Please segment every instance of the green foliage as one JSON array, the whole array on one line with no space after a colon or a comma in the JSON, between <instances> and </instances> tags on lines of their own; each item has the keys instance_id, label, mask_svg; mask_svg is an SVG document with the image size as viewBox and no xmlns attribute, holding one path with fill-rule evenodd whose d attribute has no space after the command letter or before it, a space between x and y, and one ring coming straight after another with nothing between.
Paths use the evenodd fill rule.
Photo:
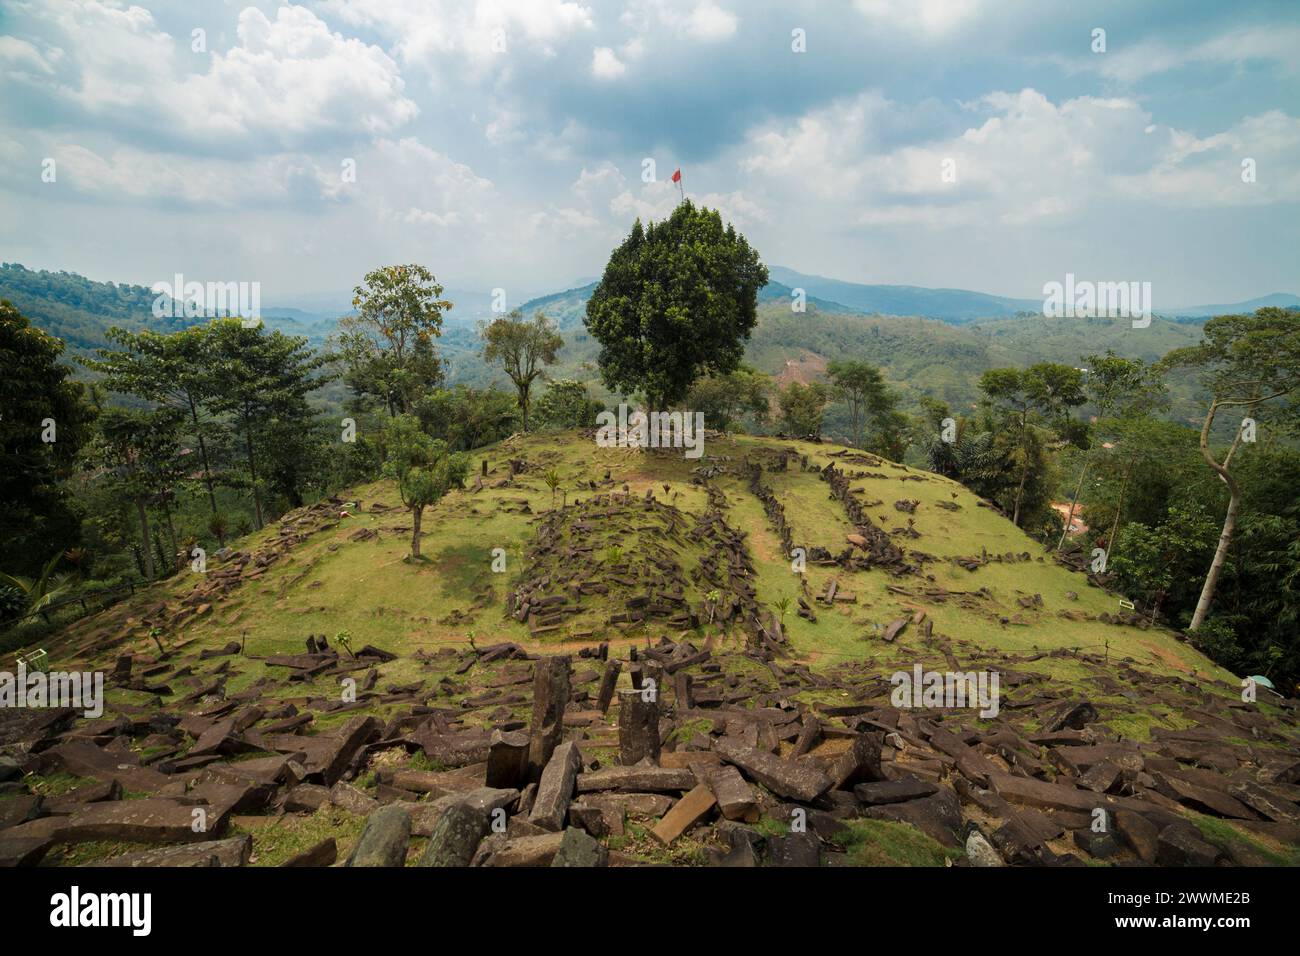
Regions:
<instances>
[{"instance_id":1,"label":"green foliage","mask_svg":"<svg viewBox=\"0 0 1300 956\"><path fill-rule=\"evenodd\" d=\"M825 410L831 395L830 389L822 383L815 382L807 385L792 381L778 394L783 426L786 432L797 437L820 437Z\"/></svg>"},{"instance_id":2,"label":"green foliage","mask_svg":"<svg viewBox=\"0 0 1300 956\"><path fill-rule=\"evenodd\" d=\"M426 267L416 264L381 267L366 274L363 284L355 287L353 305L357 314L340 318L336 340L346 367L345 381L359 397L372 396L385 405L391 414L410 412L419 396L442 381L442 365L433 341L442 333L443 313L453 307L451 302L442 298L443 288Z\"/></svg>"},{"instance_id":3,"label":"green foliage","mask_svg":"<svg viewBox=\"0 0 1300 956\"><path fill-rule=\"evenodd\" d=\"M1218 525L1205 508L1197 504L1171 506L1166 517L1154 527L1136 521L1126 525L1120 535L1115 554L1109 558L1108 570L1114 573L1120 590L1143 603L1155 615L1167 601L1175 608L1185 608L1195 600L1200 574L1213 551L1218 535Z\"/></svg>"},{"instance_id":4,"label":"green foliage","mask_svg":"<svg viewBox=\"0 0 1300 956\"><path fill-rule=\"evenodd\" d=\"M721 431L732 431L746 419L762 425L769 415L769 396L772 386L770 378L743 364L733 372L712 374L699 379L693 384L685 400L686 407L692 411L703 413L706 426Z\"/></svg>"},{"instance_id":5,"label":"green foliage","mask_svg":"<svg viewBox=\"0 0 1300 956\"><path fill-rule=\"evenodd\" d=\"M605 409L604 403L592 399L585 384L571 379L563 379L552 382L538 400L534 409L533 422L536 427L557 429L586 428L592 427L598 414Z\"/></svg>"},{"instance_id":6,"label":"green foliage","mask_svg":"<svg viewBox=\"0 0 1300 956\"><path fill-rule=\"evenodd\" d=\"M484 340L483 358L490 364L499 363L516 388L522 429L528 431L532 385L543 374L544 366L556 364L558 351L564 343L553 322L539 310L531 321L524 321L521 311L515 310L509 316L497 319L483 327L481 333Z\"/></svg>"},{"instance_id":7,"label":"green foliage","mask_svg":"<svg viewBox=\"0 0 1300 956\"><path fill-rule=\"evenodd\" d=\"M446 442L452 450L467 451L509 436L514 430L517 420L517 405L512 397L494 387L484 390L458 386L451 389L438 389L416 401L414 412L427 434Z\"/></svg>"},{"instance_id":8,"label":"green foliage","mask_svg":"<svg viewBox=\"0 0 1300 956\"><path fill-rule=\"evenodd\" d=\"M64 344L36 328L7 301L0 301L0 432L0 544L0 567L15 573L35 573L52 547L62 550L79 541L78 518L66 486L60 483L70 475L79 449L88 437L92 410L86 405L82 385L69 380L69 368L59 362Z\"/></svg>"},{"instance_id":9,"label":"green foliage","mask_svg":"<svg viewBox=\"0 0 1300 956\"><path fill-rule=\"evenodd\" d=\"M601 345L599 363L603 382L621 393L642 392L652 410L662 410L683 400L693 382L703 373L735 371L743 357L744 345L756 322L757 294L769 277L757 254L731 225L724 227L719 213L684 202L665 221L644 226L637 219L628 238L615 250L587 306L585 324Z\"/></svg>"},{"instance_id":10,"label":"green foliage","mask_svg":"<svg viewBox=\"0 0 1300 956\"><path fill-rule=\"evenodd\" d=\"M418 419L411 415L401 415L391 421L387 436L388 455L384 467L384 475L396 483L403 504L411 511L413 519L412 557L420 558L420 539L422 515L425 508L435 504L452 488L461 486L469 469L469 460L465 454L451 452L445 442L430 437L422 431Z\"/></svg>"}]
</instances>

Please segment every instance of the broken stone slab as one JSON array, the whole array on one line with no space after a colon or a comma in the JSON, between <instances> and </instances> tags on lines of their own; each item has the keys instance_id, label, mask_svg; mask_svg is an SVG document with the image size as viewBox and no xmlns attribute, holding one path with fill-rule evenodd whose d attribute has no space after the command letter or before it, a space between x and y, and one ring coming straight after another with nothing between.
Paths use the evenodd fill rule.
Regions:
<instances>
[{"instance_id":1,"label":"broken stone slab","mask_svg":"<svg viewBox=\"0 0 1300 956\"><path fill-rule=\"evenodd\" d=\"M465 801L457 801L447 808L435 826L419 865L423 867L468 867L480 843L490 828L490 817L486 808L472 805Z\"/></svg>"},{"instance_id":2,"label":"broken stone slab","mask_svg":"<svg viewBox=\"0 0 1300 956\"><path fill-rule=\"evenodd\" d=\"M1156 864L1164 866L1214 866L1222 855L1216 847L1202 839L1194 826L1190 824L1176 824L1163 829L1159 834Z\"/></svg>"},{"instance_id":3,"label":"broken stone slab","mask_svg":"<svg viewBox=\"0 0 1300 956\"><path fill-rule=\"evenodd\" d=\"M722 759L736 766L749 777L766 787L778 796L802 802L810 802L831 788L834 780L811 763L781 759L771 754L747 747L727 738L721 738L716 745L716 751Z\"/></svg>"},{"instance_id":4,"label":"broken stone slab","mask_svg":"<svg viewBox=\"0 0 1300 956\"><path fill-rule=\"evenodd\" d=\"M1055 733L1066 729L1081 730L1087 725L1099 721L1099 714L1095 706L1087 700L1078 702L1066 702L1053 717L1049 718L1044 728L1045 733Z\"/></svg>"},{"instance_id":5,"label":"broken stone slab","mask_svg":"<svg viewBox=\"0 0 1300 956\"><path fill-rule=\"evenodd\" d=\"M568 806L574 793L575 783L581 769L581 756L575 743L569 740L556 746L542 774L529 818L530 822L546 830L557 831L563 828Z\"/></svg>"},{"instance_id":6,"label":"broken stone slab","mask_svg":"<svg viewBox=\"0 0 1300 956\"><path fill-rule=\"evenodd\" d=\"M303 852L298 854L281 864L282 867L290 868L311 867L325 867L332 866L337 858L337 846L334 837L329 837Z\"/></svg>"},{"instance_id":7,"label":"broken stone slab","mask_svg":"<svg viewBox=\"0 0 1300 956\"><path fill-rule=\"evenodd\" d=\"M956 847L960 845L956 836L962 825L960 806L954 793L945 787L930 796L897 803L866 807L862 815L875 819L891 820L910 824L945 846Z\"/></svg>"},{"instance_id":8,"label":"broken stone slab","mask_svg":"<svg viewBox=\"0 0 1300 956\"><path fill-rule=\"evenodd\" d=\"M833 789L852 789L855 784L881 781L885 779L881 769L881 751L883 743L883 734L875 733L858 734L852 741L849 747L835 758L829 769Z\"/></svg>"},{"instance_id":9,"label":"broken stone slab","mask_svg":"<svg viewBox=\"0 0 1300 956\"><path fill-rule=\"evenodd\" d=\"M489 853L480 865L494 867L537 866L549 866L557 855L565 835L559 832L537 836L527 836L504 840L499 845L492 847Z\"/></svg>"},{"instance_id":10,"label":"broken stone slab","mask_svg":"<svg viewBox=\"0 0 1300 956\"><path fill-rule=\"evenodd\" d=\"M374 811L367 820L364 828L346 864L349 867L403 867L411 832L411 816L405 809L396 805L389 805Z\"/></svg>"},{"instance_id":11,"label":"broken stone slab","mask_svg":"<svg viewBox=\"0 0 1300 956\"><path fill-rule=\"evenodd\" d=\"M1151 864L1156 862L1159 852L1159 844L1160 828L1142 815L1129 810L1119 809L1110 814L1114 830L1121 842L1128 846L1143 862Z\"/></svg>"},{"instance_id":12,"label":"broken stone slab","mask_svg":"<svg viewBox=\"0 0 1300 956\"><path fill-rule=\"evenodd\" d=\"M340 781L334 785L330 792L330 801L333 805L357 816L367 816L380 806L377 800L350 784Z\"/></svg>"},{"instance_id":13,"label":"broken stone slab","mask_svg":"<svg viewBox=\"0 0 1300 956\"><path fill-rule=\"evenodd\" d=\"M520 789L527 783L528 761L530 742L529 735L522 732L504 732L497 730L492 733L489 744L485 782L487 787Z\"/></svg>"},{"instance_id":14,"label":"broken stone slab","mask_svg":"<svg viewBox=\"0 0 1300 956\"><path fill-rule=\"evenodd\" d=\"M1276 793L1254 782L1247 781L1227 788L1229 794L1268 820L1285 823L1300 823L1300 809L1292 802L1285 799Z\"/></svg>"},{"instance_id":15,"label":"broken stone slab","mask_svg":"<svg viewBox=\"0 0 1300 956\"><path fill-rule=\"evenodd\" d=\"M761 812L753 789L734 766L726 765L717 768L706 774L704 778L715 796L721 815L728 820L736 820L753 823L759 820Z\"/></svg>"},{"instance_id":16,"label":"broken stone slab","mask_svg":"<svg viewBox=\"0 0 1300 956\"><path fill-rule=\"evenodd\" d=\"M568 867L591 868L608 866L609 861L609 851L589 834L571 826L564 831L559 847L550 864L553 867Z\"/></svg>"},{"instance_id":17,"label":"broken stone slab","mask_svg":"<svg viewBox=\"0 0 1300 956\"><path fill-rule=\"evenodd\" d=\"M1109 806L1108 798L1103 795L1062 784L1051 783L1030 778L1015 777L1004 773L993 773L989 775L989 783L998 795L1011 802L1047 809L1068 810L1089 813L1095 808Z\"/></svg>"},{"instance_id":18,"label":"broken stone slab","mask_svg":"<svg viewBox=\"0 0 1300 956\"><path fill-rule=\"evenodd\" d=\"M529 769L532 779L539 778L561 740L565 708L570 697L570 658L566 655L541 658L535 663L534 674L532 720L530 727Z\"/></svg>"},{"instance_id":19,"label":"broken stone slab","mask_svg":"<svg viewBox=\"0 0 1300 956\"><path fill-rule=\"evenodd\" d=\"M869 806L873 806L904 802L929 796L937 792L939 788L936 784L925 781L911 774L896 780L861 783L854 786L852 790L860 802Z\"/></svg>"},{"instance_id":20,"label":"broken stone slab","mask_svg":"<svg viewBox=\"0 0 1300 956\"><path fill-rule=\"evenodd\" d=\"M717 803L715 796L708 783L698 785L679 800L651 831L653 837L665 846L670 844L686 831L704 819Z\"/></svg>"},{"instance_id":21,"label":"broken stone slab","mask_svg":"<svg viewBox=\"0 0 1300 956\"><path fill-rule=\"evenodd\" d=\"M648 695L643 691L632 690L619 693L619 708L618 725L620 764L630 766L648 758L657 764L660 756L660 744L659 725L660 711L658 693Z\"/></svg>"},{"instance_id":22,"label":"broken stone slab","mask_svg":"<svg viewBox=\"0 0 1300 956\"><path fill-rule=\"evenodd\" d=\"M6 831L6 835L21 836L31 835L46 836L58 843L74 843L104 840L109 841L147 843L189 843L210 840L224 829L231 810L228 806L185 805L168 798L150 797L138 799L86 804L67 817L42 818Z\"/></svg>"},{"instance_id":23,"label":"broken stone slab","mask_svg":"<svg viewBox=\"0 0 1300 956\"><path fill-rule=\"evenodd\" d=\"M973 828L968 835L964 846L967 858L972 866L986 868L1006 866L1005 862L998 852L978 828Z\"/></svg>"},{"instance_id":24,"label":"broken stone slab","mask_svg":"<svg viewBox=\"0 0 1300 956\"><path fill-rule=\"evenodd\" d=\"M240 836L191 844L135 852L83 865L89 867L134 868L176 867L240 867L248 865L252 852L252 836L245 834Z\"/></svg>"},{"instance_id":25,"label":"broken stone slab","mask_svg":"<svg viewBox=\"0 0 1300 956\"><path fill-rule=\"evenodd\" d=\"M621 668L621 662L615 658L606 661L602 672L601 679L597 695L597 709L603 714L607 713L613 698Z\"/></svg>"},{"instance_id":26,"label":"broken stone slab","mask_svg":"<svg viewBox=\"0 0 1300 956\"><path fill-rule=\"evenodd\" d=\"M1251 820L1259 818L1254 812L1239 801L1226 794L1206 787L1200 787L1185 780L1174 774L1161 773L1157 771L1153 775L1158 784L1167 789L1177 801L1196 810L1227 818Z\"/></svg>"},{"instance_id":27,"label":"broken stone slab","mask_svg":"<svg viewBox=\"0 0 1300 956\"><path fill-rule=\"evenodd\" d=\"M768 838L766 846L766 861L768 866L791 868L812 868L820 866L820 842L817 836L809 831Z\"/></svg>"},{"instance_id":28,"label":"broken stone slab","mask_svg":"<svg viewBox=\"0 0 1300 956\"><path fill-rule=\"evenodd\" d=\"M693 788L697 783L696 775L688 768L677 769L654 767L647 764L627 767L619 766L579 774L576 783L577 793L612 790L630 792L685 792Z\"/></svg>"}]
</instances>

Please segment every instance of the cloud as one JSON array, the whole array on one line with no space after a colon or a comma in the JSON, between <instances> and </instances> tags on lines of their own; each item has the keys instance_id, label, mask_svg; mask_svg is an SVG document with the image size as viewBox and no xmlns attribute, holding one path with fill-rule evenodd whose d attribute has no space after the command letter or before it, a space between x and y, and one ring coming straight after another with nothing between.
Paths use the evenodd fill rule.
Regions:
<instances>
[{"instance_id":1,"label":"cloud","mask_svg":"<svg viewBox=\"0 0 1300 956\"><path fill-rule=\"evenodd\" d=\"M594 77L604 80L616 79L627 71L624 63L620 61L612 49L608 47L596 47L593 52L591 70Z\"/></svg>"},{"instance_id":2,"label":"cloud","mask_svg":"<svg viewBox=\"0 0 1300 956\"><path fill-rule=\"evenodd\" d=\"M340 140L395 131L415 117L419 108L407 96L395 62L378 47L331 32L325 23L304 7L288 5L276 9L274 21L253 6L239 13L236 29L237 43L224 52L193 53L158 26L149 10L94 0L69 0L46 12L68 51L54 74L35 82L59 101L79 108L87 116L148 126L174 140L267 152L330 139ZM196 63L207 68L191 73Z\"/></svg>"},{"instance_id":3,"label":"cloud","mask_svg":"<svg viewBox=\"0 0 1300 956\"><path fill-rule=\"evenodd\" d=\"M1272 26L1268 27L1246 27L1226 32L1195 44L1176 46L1162 40L1144 40L1124 45L1111 41L1106 52L1083 54L1077 57L1054 57L1055 61L1074 72L1094 72L1119 83L1132 84L1152 76L1192 66L1238 66L1253 62L1267 62L1291 72L1295 71L1295 51L1300 45L1300 26Z\"/></svg>"}]
</instances>

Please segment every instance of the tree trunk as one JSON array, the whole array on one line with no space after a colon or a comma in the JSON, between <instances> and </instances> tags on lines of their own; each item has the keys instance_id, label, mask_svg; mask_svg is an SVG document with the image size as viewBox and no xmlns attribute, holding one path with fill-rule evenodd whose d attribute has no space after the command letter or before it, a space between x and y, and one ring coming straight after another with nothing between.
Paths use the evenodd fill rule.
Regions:
<instances>
[{"instance_id":1,"label":"tree trunk","mask_svg":"<svg viewBox=\"0 0 1300 956\"><path fill-rule=\"evenodd\" d=\"M1081 490L1089 465L1089 458L1086 454L1080 472L1079 477L1071 500L1070 507L1062 533L1056 548L1058 552L1062 549L1066 537L1071 527Z\"/></svg>"},{"instance_id":2,"label":"tree trunk","mask_svg":"<svg viewBox=\"0 0 1300 956\"><path fill-rule=\"evenodd\" d=\"M528 431L529 391L528 386L517 385L518 404L521 411L521 429L524 433Z\"/></svg>"},{"instance_id":3,"label":"tree trunk","mask_svg":"<svg viewBox=\"0 0 1300 956\"><path fill-rule=\"evenodd\" d=\"M256 529L261 530L263 526L262 508L255 467L255 462L251 432L251 423L245 414L244 425L244 431L246 442L246 450L250 474L250 481L253 493L255 508Z\"/></svg>"},{"instance_id":4,"label":"tree trunk","mask_svg":"<svg viewBox=\"0 0 1300 956\"><path fill-rule=\"evenodd\" d=\"M417 558L421 557L420 542L423 507L418 508L414 507L411 509L413 517L411 551L412 557Z\"/></svg>"},{"instance_id":5,"label":"tree trunk","mask_svg":"<svg viewBox=\"0 0 1300 956\"><path fill-rule=\"evenodd\" d=\"M176 561L176 556L179 551L178 541L171 511L164 500L161 505L165 518L172 551L172 564L175 565Z\"/></svg>"},{"instance_id":6,"label":"tree trunk","mask_svg":"<svg viewBox=\"0 0 1300 956\"><path fill-rule=\"evenodd\" d=\"M201 430L196 407L192 397L186 394L200 449L203 468L204 479L209 497L212 514L217 514L217 505L215 498L214 487L205 440Z\"/></svg>"},{"instance_id":7,"label":"tree trunk","mask_svg":"<svg viewBox=\"0 0 1300 956\"><path fill-rule=\"evenodd\" d=\"M142 538L142 549L145 568L145 575L147 580L151 581L155 580L155 567L147 511L143 498L137 498L136 503L138 516L140 523Z\"/></svg>"},{"instance_id":8,"label":"tree trunk","mask_svg":"<svg viewBox=\"0 0 1300 956\"><path fill-rule=\"evenodd\" d=\"M1107 560L1113 557L1116 552L1116 540L1127 486L1131 473L1136 461L1136 453L1130 458L1122 480L1116 507L1116 511L1109 536L1106 542Z\"/></svg>"},{"instance_id":9,"label":"tree trunk","mask_svg":"<svg viewBox=\"0 0 1300 956\"><path fill-rule=\"evenodd\" d=\"M1204 422L1200 440L1200 450L1209 467L1217 473L1229 488L1230 498L1221 533L1211 565L1205 579L1190 626L1193 630L1201 626L1207 617L1221 571L1224 564L1233 538L1240 502L1240 492L1238 484L1227 468L1214 460L1208 445L1210 431L1219 403L1213 401Z\"/></svg>"}]
</instances>

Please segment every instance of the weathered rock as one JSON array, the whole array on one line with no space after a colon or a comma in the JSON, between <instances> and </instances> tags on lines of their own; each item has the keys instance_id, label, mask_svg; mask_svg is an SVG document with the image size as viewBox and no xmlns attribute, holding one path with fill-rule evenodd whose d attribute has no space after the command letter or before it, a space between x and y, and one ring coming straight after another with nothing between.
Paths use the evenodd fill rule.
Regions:
<instances>
[{"instance_id":1,"label":"weathered rock","mask_svg":"<svg viewBox=\"0 0 1300 956\"><path fill-rule=\"evenodd\" d=\"M333 805L359 816L367 816L379 807L378 801L348 783L340 781L334 785L330 792L330 801Z\"/></svg>"},{"instance_id":2,"label":"weathered rock","mask_svg":"<svg viewBox=\"0 0 1300 956\"><path fill-rule=\"evenodd\" d=\"M714 793L707 784L699 784L677 802L652 830L652 836L662 844L667 845L671 843L687 830L704 819L717 803Z\"/></svg>"},{"instance_id":3,"label":"weathered rock","mask_svg":"<svg viewBox=\"0 0 1300 956\"><path fill-rule=\"evenodd\" d=\"M695 774L688 768L677 769L640 765L628 767L610 767L580 774L576 780L577 793L611 790L630 792L650 791L655 792L683 792L691 789L698 783Z\"/></svg>"},{"instance_id":4,"label":"weathered rock","mask_svg":"<svg viewBox=\"0 0 1300 956\"><path fill-rule=\"evenodd\" d=\"M581 758L575 743L569 741L560 744L556 747L542 774L529 818L530 823L551 831L558 831L563 828L568 806L573 796L575 785L581 766Z\"/></svg>"},{"instance_id":5,"label":"weathered rock","mask_svg":"<svg viewBox=\"0 0 1300 956\"><path fill-rule=\"evenodd\" d=\"M562 737L564 714L570 695L570 657L561 655L539 659L534 666L533 703L529 753L529 769L533 779L539 778Z\"/></svg>"},{"instance_id":6,"label":"weathered rock","mask_svg":"<svg viewBox=\"0 0 1300 956\"><path fill-rule=\"evenodd\" d=\"M920 779L911 773L897 780L861 783L854 786L853 791L861 803L872 806L899 803L928 796L938 792L938 786L934 784Z\"/></svg>"},{"instance_id":7,"label":"weathered rock","mask_svg":"<svg viewBox=\"0 0 1300 956\"><path fill-rule=\"evenodd\" d=\"M171 867L239 867L248 865L252 852L252 837L247 834L226 839L140 851L84 865L91 867L136 868Z\"/></svg>"},{"instance_id":8,"label":"weathered rock","mask_svg":"<svg viewBox=\"0 0 1300 956\"><path fill-rule=\"evenodd\" d=\"M447 808L436 824L420 862L421 867L468 867L480 843L490 828L490 818L488 810L482 806L474 806L465 801L458 801Z\"/></svg>"},{"instance_id":9,"label":"weathered rock","mask_svg":"<svg viewBox=\"0 0 1300 956\"><path fill-rule=\"evenodd\" d=\"M282 867L292 868L307 867L327 867L333 865L337 858L337 849L336 842L333 837L329 837L303 852L293 857L281 864Z\"/></svg>"},{"instance_id":10,"label":"weathered rock","mask_svg":"<svg viewBox=\"0 0 1300 956\"><path fill-rule=\"evenodd\" d=\"M971 865L977 867L1003 867L1006 863L980 830L973 828L967 837L965 844L965 850L967 858Z\"/></svg>"},{"instance_id":11,"label":"weathered rock","mask_svg":"<svg viewBox=\"0 0 1300 956\"><path fill-rule=\"evenodd\" d=\"M848 749L836 757L830 769L833 789L851 789L855 784L879 781L884 779L881 769L881 751L884 735L877 733L863 733L854 737Z\"/></svg>"},{"instance_id":12,"label":"weathered rock","mask_svg":"<svg viewBox=\"0 0 1300 956\"><path fill-rule=\"evenodd\" d=\"M725 819L755 822L760 818L760 810L753 789L734 766L726 765L717 768L705 775L705 780L715 796L720 812Z\"/></svg>"},{"instance_id":13,"label":"weathered rock","mask_svg":"<svg viewBox=\"0 0 1300 956\"><path fill-rule=\"evenodd\" d=\"M1114 831L1120 841L1126 845L1145 863L1155 863L1158 856L1160 828L1140 814L1126 809L1117 809L1112 812L1110 816Z\"/></svg>"},{"instance_id":14,"label":"weathered rock","mask_svg":"<svg viewBox=\"0 0 1300 956\"><path fill-rule=\"evenodd\" d=\"M833 780L814 765L784 759L738 743L727 738L717 741L716 750L722 759L738 767L741 771L779 796L802 802L810 802L832 787Z\"/></svg>"},{"instance_id":15,"label":"weathered rock","mask_svg":"<svg viewBox=\"0 0 1300 956\"><path fill-rule=\"evenodd\" d=\"M605 662L597 695L597 709L603 714L607 713L613 698L621 668L621 662L616 659L611 659Z\"/></svg>"},{"instance_id":16,"label":"weathered rock","mask_svg":"<svg viewBox=\"0 0 1300 956\"><path fill-rule=\"evenodd\" d=\"M396 805L389 805L374 811L370 816L346 864L349 867L403 867L411 832L411 816L406 810Z\"/></svg>"},{"instance_id":17,"label":"weathered rock","mask_svg":"<svg viewBox=\"0 0 1300 956\"><path fill-rule=\"evenodd\" d=\"M802 832L768 838L766 846L767 865L777 867L818 867L820 863L820 841L814 833Z\"/></svg>"},{"instance_id":18,"label":"weathered rock","mask_svg":"<svg viewBox=\"0 0 1300 956\"><path fill-rule=\"evenodd\" d=\"M648 700L643 692L633 690L620 693L618 723L620 763L625 766L631 766L646 758L657 764L660 754L659 719L660 715L659 700L657 692Z\"/></svg>"},{"instance_id":19,"label":"weathered rock","mask_svg":"<svg viewBox=\"0 0 1300 956\"><path fill-rule=\"evenodd\" d=\"M1061 708L1055 716L1049 719L1044 729L1048 733L1052 733L1067 729L1080 730L1088 724L1095 722L1099 719L1099 715L1094 705L1087 701L1068 702Z\"/></svg>"},{"instance_id":20,"label":"weathered rock","mask_svg":"<svg viewBox=\"0 0 1300 956\"><path fill-rule=\"evenodd\" d=\"M608 850L587 833L579 829L571 827L565 830L558 849L550 864L553 867L575 867L590 868L608 866Z\"/></svg>"},{"instance_id":21,"label":"weathered rock","mask_svg":"<svg viewBox=\"0 0 1300 956\"><path fill-rule=\"evenodd\" d=\"M946 787L930 796L899 803L864 808L863 815L875 819L883 819L909 823L945 846L954 847L959 845L956 835L962 824L960 806L954 793Z\"/></svg>"},{"instance_id":22,"label":"weathered rock","mask_svg":"<svg viewBox=\"0 0 1300 956\"><path fill-rule=\"evenodd\" d=\"M1106 859L1114 855L1118 850L1118 843L1110 833L1092 831L1090 828L1072 830L1074 844L1098 859Z\"/></svg>"},{"instance_id":23,"label":"weathered rock","mask_svg":"<svg viewBox=\"0 0 1300 956\"><path fill-rule=\"evenodd\" d=\"M490 739L486 775L486 787L520 789L527 783L528 759L530 744L529 736L521 732L510 732L494 731Z\"/></svg>"},{"instance_id":24,"label":"weathered rock","mask_svg":"<svg viewBox=\"0 0 1300 956\"><path fill-rule=\"evenodd\" d=\"M1156 863L1163 866L1213 866L1221 856L1220 851L1200 837L1198 832L1192 824L1167 826L1159 833Z\"/></svg>"}]
</instances>

